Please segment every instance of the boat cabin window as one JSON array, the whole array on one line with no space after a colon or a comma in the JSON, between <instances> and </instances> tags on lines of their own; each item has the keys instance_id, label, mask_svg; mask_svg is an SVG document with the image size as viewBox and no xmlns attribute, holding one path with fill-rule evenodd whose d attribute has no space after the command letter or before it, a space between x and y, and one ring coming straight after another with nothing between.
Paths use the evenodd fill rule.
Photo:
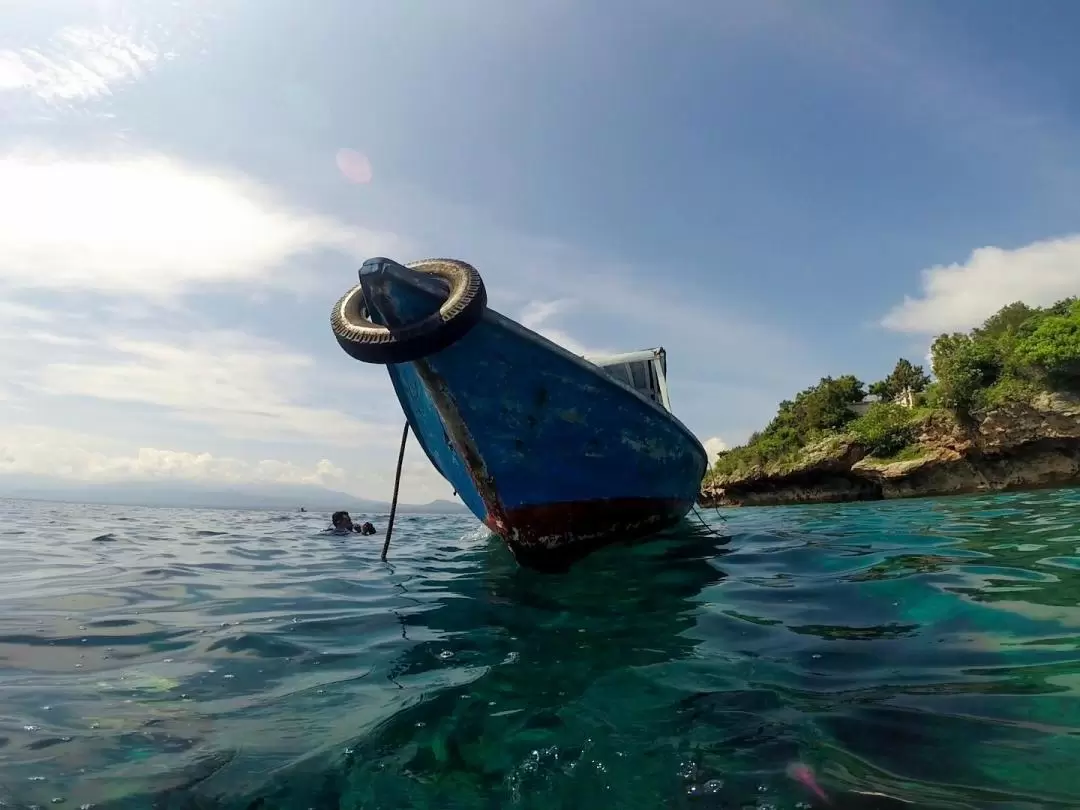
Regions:
<instances>
[{"instance_id":1,"label":"boat cabin window","mask_svg":"<svg viewBox=\"0 0 1080 810\"><path fill-rule=\"evenodd\" d=\"M610 361L597 363L613 378L633 388L662 407L666 407L662 397L660 384L658 379L656 365L658 361L655 357L648 357L643 359L637 359L626 361Z\"/></svg>"}]
</instances>

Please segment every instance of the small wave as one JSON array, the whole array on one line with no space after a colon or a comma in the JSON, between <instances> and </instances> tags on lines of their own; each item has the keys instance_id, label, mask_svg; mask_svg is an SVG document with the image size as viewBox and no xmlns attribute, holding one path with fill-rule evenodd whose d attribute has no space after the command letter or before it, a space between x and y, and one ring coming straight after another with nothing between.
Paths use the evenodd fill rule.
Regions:
<instances>
[{"instance_id":1,"label":"small wave","mask_svg":"<svg viewBox=\"0 0 1080 810\"><path fill-rule=\"evenodd\" d=\"M0 722L0 785L19 785L18 804L108 805L123 793L129 806L460 806L627 807L796 806L814 800L786 772L791 762L810 762L824 791L842 802L876 791L930 807L1078 806L1080 794L1069 777L1077 753L1065 741L1080 737L1080 715L1066 699L1075 689L1078 567L1075 493L1046 492L915 502L726 511L704 527L675 529L650 543L598 551L566 575L543 576L518 567L500 541L470 518L418 516L400 522L387 563L379 561L379 543L349 542L311 530L318 517L258 513L73 507L1 501L0 684L6 703ZM992 759L1002 750L1026 752L1003 770ZM123 538L107 550L86 538Z\"/></svg>"}]
</instances>

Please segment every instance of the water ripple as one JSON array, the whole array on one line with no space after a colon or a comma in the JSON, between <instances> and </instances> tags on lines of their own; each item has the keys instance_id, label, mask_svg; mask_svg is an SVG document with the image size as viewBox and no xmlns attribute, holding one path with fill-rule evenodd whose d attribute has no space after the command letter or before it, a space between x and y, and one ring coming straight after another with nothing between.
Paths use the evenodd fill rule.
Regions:
<instances>
[{"instance_id":1,"label":"water ripple","mask_svg":"<svg viewBox=\"0 0 1080 810\"><path fill-rule=\"evenodd\" d=\"M323 535L326 515L131 508L0 501L0 800L9 805L190 808L431 807L807 808L815 798L784 773L794 760L810 763L837 807L894 807L871 790L923 807L971 809L1080 806L1080 779L1072 766L1080 752L1080 544L1077 491L924 501L731 511L711 521L729 540L687 526L649 544L597 553L563 577L524 571L472 519L407 516L399 522L389 563L378 562L379 539Z\"/></svg>"}]
</instances>

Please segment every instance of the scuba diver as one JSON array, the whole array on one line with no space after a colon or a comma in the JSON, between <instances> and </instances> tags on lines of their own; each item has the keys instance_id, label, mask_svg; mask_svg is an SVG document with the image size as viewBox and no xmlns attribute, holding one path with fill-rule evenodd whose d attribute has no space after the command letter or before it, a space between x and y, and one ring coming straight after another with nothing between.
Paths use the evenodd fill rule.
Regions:
<instances>
[{"instance_id":1,"label":"scuba diver","mask_svg":"<svg viewBox=\"0 0 1080 810\"><path fill-rule=\"evenodd\" d=\"M376 533L375 527L369 522L365 522L358 526L354 524L348 512L341 510L333 513L331 530L337 533L348 533L355 532L364 535L372 535Z\"/></svg>"}]
</instances>

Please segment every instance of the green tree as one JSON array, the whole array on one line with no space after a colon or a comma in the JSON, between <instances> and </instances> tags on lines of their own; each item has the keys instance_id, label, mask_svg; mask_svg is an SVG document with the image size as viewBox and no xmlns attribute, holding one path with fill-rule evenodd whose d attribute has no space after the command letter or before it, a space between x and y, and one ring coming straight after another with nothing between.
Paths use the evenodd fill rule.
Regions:
<instances>
[{"instance_id":1,"label":"green tree","mask_svg":"<svg viewBox=\"0 0 1080 810\"><path fill-rule=\"evenodd\" d=\"M776 415L763 431L752 434L745 446L734 448L719 455L712 471L719 474L728 474L796 456L799 450L808 443L843 428L855 418L850 406L865 398L863 383L852 375L846 375L836 378L824 377L818 383L803 390L794 399L781 402Z\"/></svg>"},{"instance_id":2,"label":"green tree","mask_svg":"<svg viewBox=\"0 0 1080 810\"><path fill-rule=\"evenodd\" d=\"M1068 314L1073 308L1078 300L1076 296L1060 300L1045 310L1047 315L1056 315L1063 316Z\"/></svg>"},{"instance_id":3,"label":"green tree","mask_svg":"<svg viewBox=\"0 0 1080 810\"><path fill-rule=\"evenodd\" d=\"M885 379L873 384L869 387L869 393L878 396L884 401L891 401L903 392L909 389L914 393L923 392L930 382L930 378L924 371L923 366L916 366L904 358L900 358L893 370Z\"/></svg>"},{"instance_id":4,"label":"green tree","mask_svg":"<svg viewBox=\"0 0 1080 810\"><path fill-rule=\"evenodd\" d=\"M1024 324L1039 313L1038 308L1033 308L1022 302L1017 301L1004 307L985 321L982 326L972 330L972 337L977 340L990 341L995 340L1005 335L1017 333Z\"/></svg>"},{"instance_id":5,"label":"green tree","mask_svg":"<svg viewBox=\"0 0 1080 810\"><path fill-rule=\"evenodd\" d=\"M1026 336L1045 315L1044 311L1027 305L1022 302L1014 302L1004 307L985 321L982 326L973 330L971 334L973 341L988 345L998 359L1000 376L1024 380L1030 375L1024 367L1024 363L1016 357L1015 350L1019 341Z\"/></svg>"},{"instance_id":6,"label":"green tree","mask_svg":"<svg viewBox=\"0 0 1080 810\"><path fill-rule=\"evenodd\" d=\"M848 431L874 455L880 458L886 458L894 455L915 441L916 431L911 410L890 402L879 402L871 405L865 414L852 422L848 427Z\"/></svg>"},{"instance_id":7,"label":"green tree","mask_svg":"<svg viewBox=\"0 0 1080 810\"><path fill-rule=\"evenodd\" d=\"M1080 302L1072 299L1067 302L1060 302L1051 310L1062 313L1043 316L1028 334L1017 342L1013 355L1018 362L1033 368L1053 386L1076 388L1080 378Z\"/></svg>"},{"instance_id":8,"label":"green tree","mask_svg":"<svg viewBox=\"0 0 1080 810\"><path fill-rule=\"evenodd\" d=\"M837 378L823 377L817 385L809 387L797 395L793 401L785 401L780 404L777 415L766 429L765 434L774 433L785 427L793 431L803 445L824 432L838 429L852 420L854 416L849 406L865 398L864 384L852 375L845 375Z\"/></svg>"},{"instance_id":9,"label":"green tree","mask_svg":"<svg viewBox=\"0 0 1080 810\"><path fill-rule=\"evenodd\" d=\"M941 334L932 346L932 368L937 381L929 385L924 369L901 358L888 376L870 387L871 392L885 399L856 420L850 407L864 398L863 383L853 376L826 377L779 405L776 415L765 429L751 436L747 444L720 455L715 472L732 472L796 458L804 445L840 431L848 431L878 456L889 456L915 440L917 415L888 401L909 387L931 409L947 409L962 420L978 409L1031 400L1043 389L1080 391L1080 299L1072 296L1043 309L1016 301L1002 308L970 333Z\"/></svg>"},{"instance_id":10,"label":"green tree","mask_svg":"<svg viewBox=\"0 0 1080 810\"><path fill-rule=\"evenodd\" d=\"M937 401L961 417L967 417L978 404L981 391L994 383L1000 375L1001 364L991 344L975 340L969 335L961 333L941 334L934 342L931 349L934 373L938 380L936 395Z\"/></svg>"}]
</instances>

